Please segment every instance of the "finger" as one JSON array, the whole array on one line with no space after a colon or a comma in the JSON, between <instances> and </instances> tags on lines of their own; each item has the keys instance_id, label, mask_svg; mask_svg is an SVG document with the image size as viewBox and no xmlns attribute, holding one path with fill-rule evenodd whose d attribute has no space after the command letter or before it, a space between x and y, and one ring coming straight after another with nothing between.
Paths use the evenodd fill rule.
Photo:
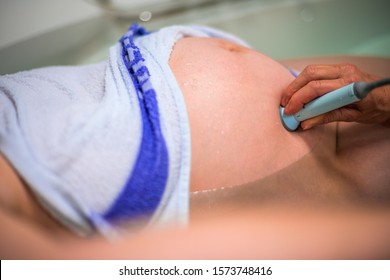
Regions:
<instances>
[{"instance_id":1,"label":"finger","mask_svg":"<svg viewBox=\"0 0 390 280\"><path fill-rule=\"evenodd\" d=\"M300 110L304 105L312 100L340 87L345 86L345 81L342 79L336 79L334 80L315 80L311 81L294 94L286 105L285 110L285 114L294 114Z\"/></svg>"},{"instance_id":2,"label":"finger","mask_svg":"<svg viewBox=\"0 0 390 280\"><path fill-rule=\"evenodd\" d=\"M313 80L335 79L339 78L342 74L342 65L330 65L314 64L306 66L304 70L299 74L287 88L282 97L282 105L286 105L289 101L293 94L308 83Z\"/></svg>"}]
</instances>

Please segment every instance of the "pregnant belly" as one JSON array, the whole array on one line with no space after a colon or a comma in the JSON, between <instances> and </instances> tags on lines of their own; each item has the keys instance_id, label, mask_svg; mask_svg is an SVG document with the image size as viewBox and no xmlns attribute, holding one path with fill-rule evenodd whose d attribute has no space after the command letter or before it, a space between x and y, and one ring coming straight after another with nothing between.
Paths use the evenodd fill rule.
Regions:
<instances>
[{"instance_id":1,"label":"pregnant belly","mask_svg":"<svg viewBox=\"0 0 390 280\"><path fill-rule=\"evenodd\" d=\"M260 179L284 168L295 162L311 151L314 145L318 143L323 133L322 129L316 129L305 132L287 132L280 122L278 110L282 91L294 78L288 70L277 62L258 52L223 40L207 38L185 38L176 43L169 62L185 98L191 131L191 150L192 154L191 179L191 190L193 191L238 185Z\"/></svg>"}]
</instances>

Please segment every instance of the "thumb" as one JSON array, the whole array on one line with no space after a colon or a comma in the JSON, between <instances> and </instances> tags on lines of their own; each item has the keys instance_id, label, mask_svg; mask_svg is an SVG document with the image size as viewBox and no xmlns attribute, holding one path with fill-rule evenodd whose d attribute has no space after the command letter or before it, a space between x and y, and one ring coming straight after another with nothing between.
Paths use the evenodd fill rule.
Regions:
<instances>
[{"instance_id":1,"label":"thumb","mask_svg":"<svg viewBox=\"0 0 390 280\"><path fill-rule=\"evenodd\" d=\"M320 125L326 123L324 122L325 114L323 114L310 119L306 120L302 122L301 123L301 127L303 130L307 130L314 127L315 126Z\"/></svg>"},{"instance_id":2,"label":"thumb","mask_svg":"<svg viewBox=\"0 0 390 280\"><path fill-rule=\"evenodd\" d=\"M349 122L357 120L359 113L356 109L348 108L344 107L344 108L337 109L326 113L304 121L301 124L302 129L305 130L309 129L315 126L329 123L337 121L344 121Z\"/></svg>"}]
</instances>

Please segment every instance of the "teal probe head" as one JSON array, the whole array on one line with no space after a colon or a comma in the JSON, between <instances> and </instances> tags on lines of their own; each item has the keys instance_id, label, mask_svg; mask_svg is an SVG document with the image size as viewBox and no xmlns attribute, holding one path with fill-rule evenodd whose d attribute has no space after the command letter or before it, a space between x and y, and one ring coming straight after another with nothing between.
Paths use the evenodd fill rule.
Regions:
<instances>
[{"instance_id":1,"label":"teal probe head","mask_svg":"<svg viewBox=\"0 0 390 280\"><path fill-rule=\"evenodd\" d=\"M300 124L300 121L297 120L294 116L295 115L286 115L284 112L284 107L280 106L279 111L280 117L283 125L287 130L291 132L297 130Z\"/></svg>"}]
</instances>

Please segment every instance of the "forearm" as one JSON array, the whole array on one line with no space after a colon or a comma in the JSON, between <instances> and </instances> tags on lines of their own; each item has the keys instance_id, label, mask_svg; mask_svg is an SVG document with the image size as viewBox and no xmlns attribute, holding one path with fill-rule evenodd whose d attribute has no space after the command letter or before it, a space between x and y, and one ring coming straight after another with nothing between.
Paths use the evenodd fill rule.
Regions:
<instances>
[{"instance_id":1,"label":"forearm","mask_svg":"<svg viewBox=\"0 0 390 280\"><path fill-rule=\"evenodd\" d=\"M388 239L390 232L390 209L370 209L363 211L359 209L345 209L333 210L328 208L321 210L309 208L298 209L278 208L272 207L260 210L256 209L250 209L231 215L230 211L226 216L196 219L188 229L175 229L155 231L149 231L110 242L101 238L84 239L78 238L54 239L37 228L15 220L1 212L0 217L3 228L1 235L1 259L167 259L378 259L390 257L390 243Z\"/></svg>"},{"instance_id":2,"label":"forearm","mask_svg":"<svg viewBox=\"0 0 390 280\"><path fill-rule=\"evenodd\" d=\"M0 234L0 255L1 259L44 259L49 256L56 255L56 248L55 244L49 235L48 235L38 227L34 225L30 222L2 210L0 212L0 223L2 227Z\"/></svg>"},{"instance_id":3,"label":"forearm","mask_svg":"<svg viewBox=\"0 0 390 280\"><path fill-rule=\"evenodd\" d=\"M312 57L292 59L286 59L279 61L283 64L289 67L298 71L302 71L307 65L314 64L330 64L351 63L355 65L364 71L380 77L386 77L390 76L390 59L382 57L375 57L353 56L330 56L326 57Z\"/></svg>"}]
</instances>

